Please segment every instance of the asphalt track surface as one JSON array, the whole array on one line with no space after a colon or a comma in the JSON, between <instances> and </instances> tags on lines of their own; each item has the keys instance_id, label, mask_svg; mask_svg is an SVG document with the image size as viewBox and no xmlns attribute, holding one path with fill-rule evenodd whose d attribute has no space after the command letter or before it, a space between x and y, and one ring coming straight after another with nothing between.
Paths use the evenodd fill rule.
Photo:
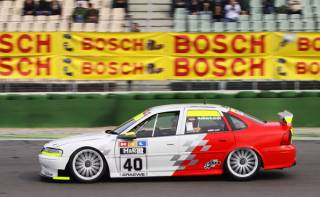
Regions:
<instances>
[{"instance_id":1,"label":"asphalt track surface","mask_svg":"<svg viewBox=\"0 0 320 197\"><path fill-rule=\"evenodd\" d=\"M291 169L262 172L254 180L247 182L237 182L231 181L224 176L204 177L153 178L104 180L104 181L92 184L83 184L72 182L55 182L41 179L39 176L39 167L37 159L37 155L42 146L46 142L36 141L0 141L0 197L13 196L21 197L30 196L36 197L40 196L47 197L51 196L60 197L99 197L144 197L148 196L155 197L161 196L166 197L176 197L180 196L187 197L198 197L202 196L211 197L223 197L227 196L246 197L271 197L275 196L288 197L316 197L320 196L320 141L295 141L298 149L298 165Z\"/></svg>"}]
</instances>

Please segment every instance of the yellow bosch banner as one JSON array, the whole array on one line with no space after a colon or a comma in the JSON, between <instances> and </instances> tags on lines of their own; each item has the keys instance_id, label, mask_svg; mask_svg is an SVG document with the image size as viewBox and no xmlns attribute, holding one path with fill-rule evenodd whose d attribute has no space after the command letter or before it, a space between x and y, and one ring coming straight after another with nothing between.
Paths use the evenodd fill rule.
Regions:
<instances>
[{"instance_id":1,"label":"yellow bosch banner","mask_svg":"<svg viewBox=\"0 0 320 197\"><path fill-rule=\"evenodd\" d=\"M320 64L318 60L318 53L320 49L320 36L316 33L281 33L277 32L259 33L147 33L115 33L61 32L12 32L0 33L0 79L18 79L22 78L35 79L88 80L239 80L320 80Z\"/></svg>"},{"instance_id":2,"label":"yellow bosch banner","mask_svg":"<svg viewBox=\"0 0 320 197\"><path fill-rule=\"evenodd\" d=\"M272 50L272 54L276 56L289 56L289 57L293 56L298 57L296 56L304 57L308 56L310 57L315 56L319 56L320 48L320 37L319 33L296 33L292 32L282 33L277 32L279 33L273 33L272 36L272 41L269 45L273 48Z\"/></svg>"},{"instance_id":3,"label":"yellow bosch banner","mask_svg":"<svg viewBox=\"0 0 320 197\"><path fill-rule=\"evenodd\" d=\"M273 77L279 80L320 80L320 61L318 57L274 57L275 77Z\"/></svg>"},{"instance_id":4,"label":"yellow bosch banner","mask_svg":"<svg viewBox=\"0 0 320 197\"><path fill-rule=\"evenodd\" d=\"M46 55L50 55L57 54L59 50L60 42L59 43L60 38L60 34L56 32L17 32L4 32L0 34L0 57L17 56L31 56Z\"/></svg>"},{"instance_id":5,"label":"yellow bosch banner","mask_svg":"<svg viewBox=\"0 0 320 197\"><path fill-rule=\"evenodd\" d=\"M101 56L110 55L133 56L150 56L169 55L167 52L167 47L168 33L100 33L70 32L66 32L61 34L61 38L63 45L62 51L64 55L81 56Z\"/></svg>"},{"instance_id":6,"label":"yellow bosch banner","mask_svg":"<svg viewBox=\"0 0 320 197\"><path fill-rule=\"evenodd\" d=\"M172 76L169 77L169 79L178 80L186 80L190 79L197 80L221 80L244 79L273 79L273 69L270 65L273 61L268 57L242 57L237 57L171 57L169 61L173 71Z\"/></svg>"},{"instance_id":7,"label":"yellow bosch banner","mask_svg":"<svg viewBox=\"0 0 320 197\"><path fill-rule=\"evenodd\" d=\"M213 56L217 57L222 56L260 56L269 55L272 49L269 44L272 39L271 33L169 33L168 43L169 53L170 55L179 56Z\"/></svg>"},{"instance_id":8,"label":"yellow bosch banner","mask_svg":"<svg viewBox=\"0 0 320 197\"><path fill-rule=\"evenodd\" d=\"M66 80L165 80L173 74L170 71L170 66L164 57L154 57L150 56L146 57L139 57L141 56L134 57L130 56L126 57L110 56L88 57L84 57L66 56L60 59L61 68L60 73L60 78Z\"/></svg>"},{"instance_id":9,"label":"yellow bosch banner","mask_svg":"<svg viewBox=\"0 0 320 197\"><path fill-rule=\"evenodd\" d=\"M21 57L17 56L11 57L0 57L0 78L3 79L60 79L58 73L59 67L56 61L57 61L56 56L23 56Z\"/></svg>"},{"instance_id":10,"label":"yellow bosch banner","mask_svg":"<svg viewBox=\"0 0 320 197\"><path fill-rule=\"evenodd\" d=\"M136 57L127 56L129 57L108 56L102 57L82 57L66 56L60 60L61 68L60 76L66 80L169 80L186 80L190 79L201 80L214 80L237 79L272 79L273 75L272 67L267 66L269 62L269 58L248 58L238 57L234 58L222 57L218 58L200 57L151 57L153 56L143 57L138 56Z\"/></svg>"}]
</instances>

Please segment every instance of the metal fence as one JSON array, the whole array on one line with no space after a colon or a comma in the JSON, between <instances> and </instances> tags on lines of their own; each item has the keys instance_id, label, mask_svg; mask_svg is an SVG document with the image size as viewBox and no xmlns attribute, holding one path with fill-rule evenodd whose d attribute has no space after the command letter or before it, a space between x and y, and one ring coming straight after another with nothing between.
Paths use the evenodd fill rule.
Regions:
<instances>
[{"instance_id":1,"label":"metal fence","mask_svg":"<svg viewBox=\"0 0 320 197\"><path fill-rule=\"evenodd\" d=\"M50 80L46 81L39 81L31 80L33 81L15 80L0 80L0 92L4 93L17 92L107 92L130 91L186 91L227 90L320 90L320 81L54 81Z\"/></svg>"}]
</instances>

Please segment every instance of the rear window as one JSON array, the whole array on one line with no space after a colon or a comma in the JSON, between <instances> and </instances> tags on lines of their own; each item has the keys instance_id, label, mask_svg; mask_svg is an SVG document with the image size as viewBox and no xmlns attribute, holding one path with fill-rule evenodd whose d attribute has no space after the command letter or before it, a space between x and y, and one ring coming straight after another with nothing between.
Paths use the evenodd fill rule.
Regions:
<instances>
[{"instance_id":1,"label":"rear window","mask_svg":"<svg viewBox=\"0 0 320 197\"><path fill-rule=\"evenodd\" d=\"M231 111L247 118L256 122L256 123L263 124L266 122L264 121L259 119L251 115L245 113L241 111L231 108L230 111Z\"/></svg>"},{"instance_id":2,"label":"rear window","mask_svg":"<svg viewBox=\"0 0 320 197\"><path fill-rule=\"evenodd\" d=\"M225 113L225 116L230 124L230 125L232 128L232 130L242 130L247 128L247 127L246 123L239 118L236 117L230 114Z\"/></svg>"},{"instance_id":3,"label":"rear window","mask_svg":"<svg viewBox=\"0 0 320 197\"><path fill-rule=\"evenodd\" d=\"M227 128L224 121L222 117L218 111L208 110L188 110L187 115L185 129L185 134L207 133L216 132L227 131Z\"/></svg>"}]
</instances>

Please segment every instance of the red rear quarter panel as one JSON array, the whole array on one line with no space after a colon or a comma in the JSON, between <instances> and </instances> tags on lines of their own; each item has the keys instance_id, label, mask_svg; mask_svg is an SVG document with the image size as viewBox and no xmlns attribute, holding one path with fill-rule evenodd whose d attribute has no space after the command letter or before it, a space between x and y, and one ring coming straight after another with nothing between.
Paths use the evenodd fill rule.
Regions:
<instances>
[{"instance_id":1,"label":"red rear quarter panel","mask_svg":"<svg viewBox=\"0 0 320 197\"><path fill-rule=\"evenodd\" d=\"M284 134L288 131L288 127L280 124L280 122L270 122L263 124L258 123L250 119L235 113L231 112L229 113L245 121L248 127L244 130L234 131L235 138L237 147L245 147L254 149L260 156L263 163L263 167L265 170L291 167L295 163L296 159L296 152L294 144L288 145L281 145L281 141Z\"/></svg>"}]
</instances>

